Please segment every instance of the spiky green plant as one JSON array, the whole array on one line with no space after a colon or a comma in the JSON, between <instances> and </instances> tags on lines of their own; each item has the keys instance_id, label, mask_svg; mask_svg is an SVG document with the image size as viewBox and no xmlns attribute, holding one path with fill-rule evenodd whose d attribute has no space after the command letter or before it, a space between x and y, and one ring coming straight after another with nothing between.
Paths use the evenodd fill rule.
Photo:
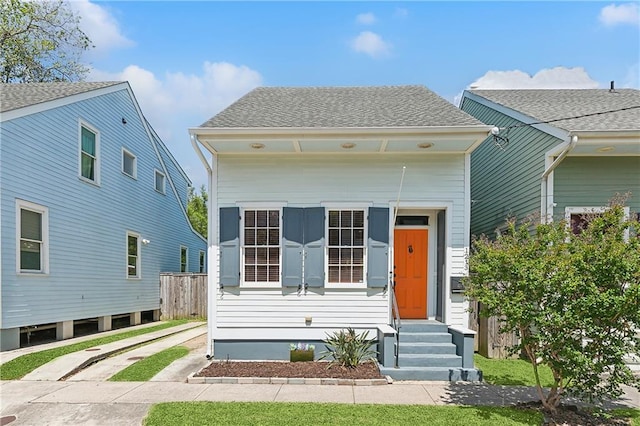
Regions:
<instances>
[{"instance_id":1,"label":"spiky green plant","mask_svg":"<svg viewBox=\"0 0 640 426\"><path fill-rule=\"evenodd\" d=\"M352 328L348 328L345 330L341 330L329 335L324 341L327 350L322 353L320 359L325 359L329 358L332 364L337 364L344 367L354 368L367 361L375 360L378 352L371 348L375 343L375 339L368 339L368 332L366 330L359 334Z\"/></svg>"}]
</instances>

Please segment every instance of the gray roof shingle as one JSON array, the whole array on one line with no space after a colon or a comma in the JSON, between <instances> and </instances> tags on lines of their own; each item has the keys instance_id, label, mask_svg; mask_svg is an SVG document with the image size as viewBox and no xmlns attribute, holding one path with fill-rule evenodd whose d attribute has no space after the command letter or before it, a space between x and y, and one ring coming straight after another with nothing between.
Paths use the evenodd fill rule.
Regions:
<instances>
[{"instance_id":1,"label":"gray roof shingle","mask_svg":"<svg viewBox=\"0 0 640 426\"><path fill-rule=\"evenodd\" d=\"M640 107L640 90L634 89L617 89L613 91L606 89L527 89L525 90L473 90L469 92L493 102L520 112L539 121L546 121L616 110L632 107ZM623 130L640 130L640 108L633 108L622 111L614 112L567 120L557 121L548 124L569 131L600 131Z\"/></svg>"},{"instance_id":2,"label":"gray roof shingle","mask_svg":"<svg viewBox=\"0 0 640 426\"><path fill-rule=\"evenodd\" d=\"M462 126L482 125L482 123L459 109L424 86L413 85L409 86L344 87L261 87L255 89L200 126L208 128L344 128Z\"/></svg>"},{"instance_id":3,"label":"gray roof shingle","mask_svg":"<svg viewBox=\"0 0 640 426\"><path fill-rule=\"evenodd\" d=\"M6 83L0 84L0 112L5 112L78 94L114 85L120 84L123 82L111 81L109 82L66 82L44 83Z\"/></svg>"}]
</instances>

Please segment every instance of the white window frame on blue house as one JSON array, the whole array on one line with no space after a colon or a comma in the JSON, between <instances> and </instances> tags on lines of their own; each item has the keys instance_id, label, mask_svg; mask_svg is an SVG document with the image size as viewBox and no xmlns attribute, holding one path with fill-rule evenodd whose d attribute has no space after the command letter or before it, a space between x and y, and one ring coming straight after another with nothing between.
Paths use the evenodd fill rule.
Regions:
<instances>
[{"instance_id":1,"label":"white window frame on blue house","mask_svg":"<svg viewBox=\"0 0 640 426\"><path fill-rule=\"evenodd\" d=\"M200 250L199 253L199 273L205 273L206 261L206 253L204 250Z\"/></svg>"},{"instance_id":2,"label":"white window frame on blue house","mask_svg":"<svg viewBox=\"0 0 640 426\"><path fill-rule=\"evenodd\" d=\"M49 272L49 234L48 209L47 207L20 199L16 199L16 270L19 275L47 275ZM40 248L40 269L23 269L21 264L22 242L34 244L38 244ZM40 239L27 238L22 236L22 211L29 211L40 215Z\"/></svg>"},{"instance_id":3,"label":"white window frame on blue house","mask_svg":"<svg viewBox=\"0 0 640 426\"><path fill-rule=\"evenodd\" d=\"M125 256L126 274L126 278L132 280L138 280L142 278L141 268L142 264L141 247L141 234L131 231L126 232L125 246L126 258ZM135 255L131 255L129 251L129 237L136 237L136 253ZM134 256L136 261L135 267L136 269L136 274L131 276L129 272L130 266L130 257Z\"/></svg>"},{"instance_id":4,"label":"white window frame on blue house","mask_svg":"<svg viewBox=\"0 0 640 426\"><path fill-rule=\"evenodd\" d=\"M181 244L180 249L180 257L179 261L180 267L180 273L184 273L188 272L188 266L189 262L188 247Z\"/></svg>"},{"instance_id":5,"label":"white window frame on blue house","mask_svg":"<svg viewBox=\"0 0 640 426\"><path fill-rule=\"evenodd\" d=\"M164 173L156 169L154 171L154 187L155 191L164 195L166 194L166 177ZM159 183L158 178L160 177L161 179L160 184L160 188L158 184Z\"/></svg>"},{"instance_id":6,"label":"white window frame on blue house","mask_svg":"<svg viewBox=\"0 0 640 426\"><path fill-rule=\"evenodd\" d=\"M96 128L80 118L78 129L78 175L81 180L88 183L98 186L100 185L100 165L101 161L100 150L100 133ZM95 152L93 155L83 151L82 142L82 136L83 128L94 134ZM83 154L88 156L93 159L94 174L93 179L83 176L82 163Z\"/></svg>"},{"instance_id":7,"label":"white window frame on blue house","mask_svg":"<svg viewBox=\"0 0 640 426\"><path fill-rule=\"evenodd\" d=\"M122 173L127 176L133 179L137 180L137 159L136 155L126 148L122 147L121 166ZM126 161L125 161L128 156L131 160L131 167L132 169L130 174L126 168Z\"/></svg>"},{"instance_id":8,"label":"white window frame on blue house","mask_svg":"<svg viewBox=\"0 0 640 426\"><path fill-rule=\"evenodd\" d=\"M602 214L611 208L603 206L582 207L572 206L566 206L565 209L565 218L566 226L573 232L571 221L572 214L573 215L592 214L597 215ZM630 213L630 208L627 206L623 207L624 217L625 220L628 220ZM625 233L625 238L629 239L628 238L629 232L628 229Z\"/></svg>"}]
</instances>

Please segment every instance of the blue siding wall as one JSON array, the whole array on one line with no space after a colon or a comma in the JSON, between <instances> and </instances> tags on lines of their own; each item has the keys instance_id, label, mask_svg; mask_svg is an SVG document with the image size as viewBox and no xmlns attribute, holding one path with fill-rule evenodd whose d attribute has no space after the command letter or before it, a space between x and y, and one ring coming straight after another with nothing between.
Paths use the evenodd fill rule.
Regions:
<instances>
[{"instance_id":1,"label":"blue siding wall","mask_svg":"<svg viewBox=\"0 0 640 426\"><path fill-rule=\"evenodd\" d=\"M187 181L172 161L168 171L165 196L154 190L154 169L165 172L128 91L122 90L2 123L0 154L2 191L0 195L2 259L2 329L35 324L155 309L159 309L159 273L180 271L180 245L189 246L189 271L198 271L199 250L206 250L206 242L192 231L168 180L172 178L177 188L186 194ZM47 207L49 211L49 274L44 276L16 274L16 199L21 199ZM87 183L78 178L79 119L100 131L100 186ZM126 279L126 231L137 232L150 243L141 247L141 279ZM123 146L137 157L137 179L131 178L121 172L121 159Z\"/></svg>"}]
</instances>

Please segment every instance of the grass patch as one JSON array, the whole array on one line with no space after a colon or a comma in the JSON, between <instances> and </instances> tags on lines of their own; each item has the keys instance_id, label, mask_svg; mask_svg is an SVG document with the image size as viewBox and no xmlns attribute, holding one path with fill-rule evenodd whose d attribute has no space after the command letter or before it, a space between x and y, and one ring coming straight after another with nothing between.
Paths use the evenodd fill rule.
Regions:
<instances>
[{"instance_id":1,"label":"grass patch","mask_svg":"<svg viewBox=\"0 0 640 426\"><path fill-rule=\"evenodd\" d=\"M614 409L612 412L613 415L617 417L626 418L631 420L631 426L640 426L640 409L625 408L627 409Z\"/></svg>"},{"instance_id":2,"label":"grass patch","mask_svg":"<svg viewBox=\"0 0 640 426\"><path fill-rule=\"evenodd\" d=\"M483 371L483 380L490 384L501 385L512 385L535 386L536 384L532 364L526 360L522 359L489 359L475 353L474 359L475 367ZM553 385L553 376L550 369L546 366L542 365L538 367L542 387L549 387Z\"/></svg>"},{"instance_id":3,"label":"grass patch","mask_svg":"<svg viewBox=\"0 0 640 426\"><path fill-rule=\"evenodd\" d=\"M16 380L21 378L30 372L51 361L61 356L93 347L110 343L124 339L161 330L175 326L187 323L189 320L174 320L146 328L126 331L86 341L23 355L7 362L0 366L0 380Z\"/></svg>"},{"instance_id":4,"label":"grass patch","mask_svg":"<svg viewBox=\"0 0 640 426\"><path fill-rule=\"evenodd\" d=\"M506 407L471 407L449 406L395 405L290 403L273 403L261 402L257 403L223 402L174 402L153 405L143 423L145 426L166 425L228 424L239 425L298 425L302 424L327 425L396 425L417 424L440 425L489 425L493 426L512 425L540 425L543 419L539 412L532 410L523 410Z\"/></svg>"},{"instance_id":5,"label":"grass patch","mask_svg":"<svg viewBox=\"0 0 640 426\"><path fill-rule=\"evenodd\" d=\"M189 353L189 349L183 346L176 346L167 349L138 361L124 369L120 371L109 379L109 381L148 381L154 376L174 361L185 356Z\"/></svg>"}]
</instances>

